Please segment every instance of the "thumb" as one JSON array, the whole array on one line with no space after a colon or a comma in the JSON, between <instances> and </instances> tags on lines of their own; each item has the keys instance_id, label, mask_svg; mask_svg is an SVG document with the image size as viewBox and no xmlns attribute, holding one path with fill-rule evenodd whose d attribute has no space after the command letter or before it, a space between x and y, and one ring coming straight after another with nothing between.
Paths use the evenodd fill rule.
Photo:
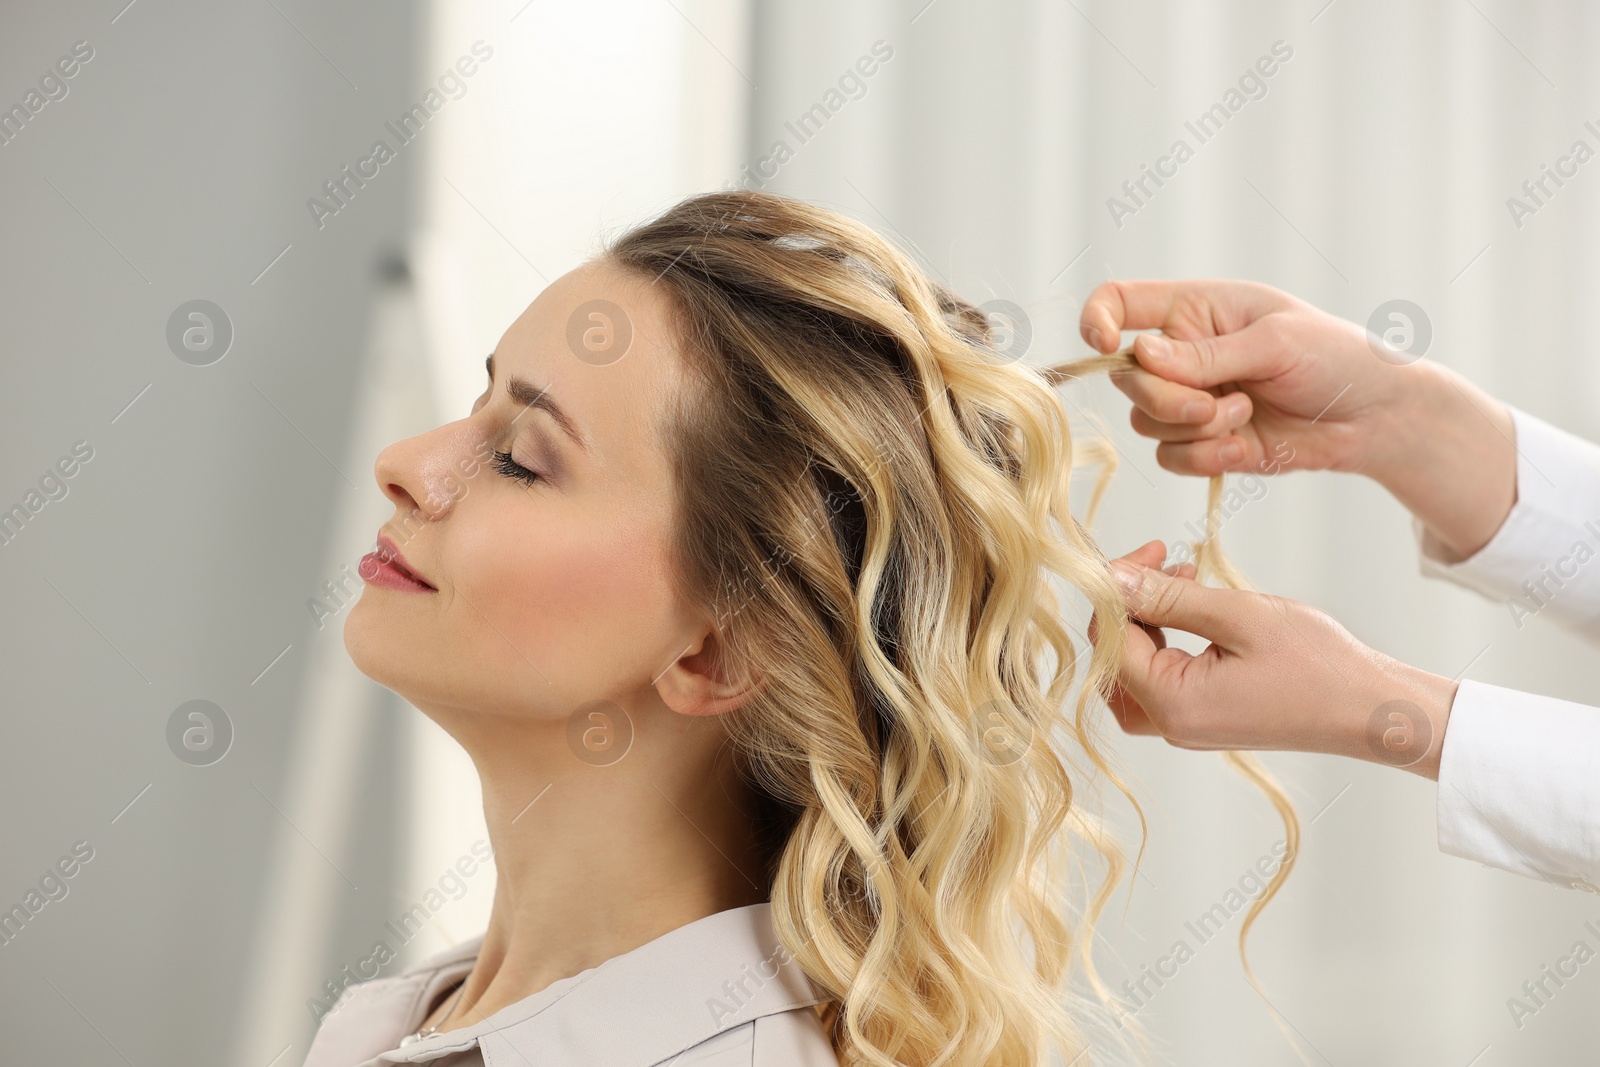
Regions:
<instances>
[{"instance_id":1,"label":"thumb","mask_svg":"<svg viewBox=\"0 0 1600 1067\"><path fill-rule=\"evenodd\" d=\"M1184 385L1202 389L1230 383L1262 381L1277 376L1290 352L1279 331L1262 318L1235 332L1184 340L1155 334L1142 334L1135 341L1134 356L1143 368L1153 374Z\"/></svg>"},{"instance_id":2,"label":"thumb","mask_svg":"<svg viewBox=\"0 0 1600 1067\"><path fill-rule=\"evenodd\" d=\"M1249 621L1258 608L1256 595L1248 592L1207 586L1189 578L1169 575L1160 570L1135 565L1120 559L1111 562L1111 570L1122 588L1126 605L1137 620L1150 626L1175 628L1195 634L1231 651L1237 651L1245 644L1250 630Z\"/></svg>"}]
</instances>

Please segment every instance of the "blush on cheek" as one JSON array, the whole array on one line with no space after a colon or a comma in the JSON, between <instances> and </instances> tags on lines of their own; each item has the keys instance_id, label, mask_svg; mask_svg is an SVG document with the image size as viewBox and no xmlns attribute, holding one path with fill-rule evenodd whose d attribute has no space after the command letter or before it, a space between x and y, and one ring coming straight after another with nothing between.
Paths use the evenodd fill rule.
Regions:
<instances>
[{"instance_id":1,"label":"blush on cheek","mask_svg":"<svg viewBox=\"0 0 1600 1067\"><path fill-rule=\"evenodd\" d=\"M547 560L542 582L544 609L540 614L547 624L571 627L632 646L653 646L667 636L664 631L672 614L673 597L662 561L647 547L628 540L597 540L569 546L562 558Z\"/></svg>"},{"instance_id":2,"label":"blush on cheek","mask_svg":"<svg viewBox=\"0 0 1600 1067\"><path fill-rule=\"evenodd\" d=\"M528 657L558 693L581 700L655 677L676 649L665 649L677 636L675 599L657 541L613 524L597 529L586 524L582 529L556 531L550 524L535 534L475 544L462 542L447 564L453 582L468 600L457 616L475 634L466 645L487 642L497 663L505 654ZM504 648L506 638L516 645L515 651Z\"/></svg>"}]
</instances>

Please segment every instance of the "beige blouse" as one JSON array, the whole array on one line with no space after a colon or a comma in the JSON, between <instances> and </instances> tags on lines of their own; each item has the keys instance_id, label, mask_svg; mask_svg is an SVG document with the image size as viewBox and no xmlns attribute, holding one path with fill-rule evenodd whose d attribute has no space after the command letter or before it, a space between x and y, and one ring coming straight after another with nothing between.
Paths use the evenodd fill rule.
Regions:
<instances>
[{"instance_id":1,"label":"beige blouse","mask_svg":"<svg viewBox=\"0 0 1600 1067\"><path fill-rule=\"evenodd\" d=\"M552 985L470 1026L449 1030L401 1047L401 1039L419 1029L427 1015L472 969L482 942L481 936L394 976L351 985L323 1019L303 1067L387 1067L423 1062L437 1067L837 1067L837 1061L814 1006L823 1000L775 935L767 902L712 914Z\"/></svg>"}]
</instances>

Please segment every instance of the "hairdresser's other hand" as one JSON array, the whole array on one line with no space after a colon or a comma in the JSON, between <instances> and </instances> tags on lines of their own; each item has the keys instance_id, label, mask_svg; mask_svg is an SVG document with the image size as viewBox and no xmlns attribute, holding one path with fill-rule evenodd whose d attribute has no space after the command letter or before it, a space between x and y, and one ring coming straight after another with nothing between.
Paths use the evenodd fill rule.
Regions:
<instances>
[{"instance_id":1,"label":"hairdresser's other hand","mask_svg":"<svg viewBox=\"0 0 1600 1067\"><path fill-rule=\"evenodd\" d=\"M1342 755L1400 767L1434 780L1456 683L1404 664L1364 646L1325 612L1279 597L1201 585L1186 574L1168 575L1145 564L1162 560L1166 547L1157 541L1111 563L1137 625L1129 627L1113 709L1128 733L1158 734L1179 748L1210 750L1272 749ZM1187 631L1213 642L1197 656L1167 645L1161 626Z\"/></svg>"},{"instance_id":2,"label":"hairdresser's other hand","mask_svg":"<svg viewBox=\"0 0 1600 1067\"><path fill-rule=\"evenodd\" d=\"M1090 294L1079 319L1083 338L1103 354L1118 350L1123 330L1160 330L1136 337L1133 350L1140 368L1113 376L1114 383L1133 400L1132 427L1157 441L1157 463L1178 474L1211 475L1227 471L1269 473L1302 468L1365 473L1381 483L1421 520L1430 535L1430 554L1447 561L1463 559L1480 549L1500 526L1515 499L1514 427L1509 409L1446 367L1423 359L1405 364L1370 344L1366 330L1266 285L1240 280L1108 281Z\"/></svg>"}]
</instances>

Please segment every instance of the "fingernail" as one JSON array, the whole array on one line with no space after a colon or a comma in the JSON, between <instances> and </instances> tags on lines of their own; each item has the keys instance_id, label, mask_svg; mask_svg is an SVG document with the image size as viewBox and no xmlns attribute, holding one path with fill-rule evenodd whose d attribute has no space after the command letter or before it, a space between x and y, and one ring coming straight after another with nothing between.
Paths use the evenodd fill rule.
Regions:
<instances>
[{"instance_id":1,"label":"fingernail","mask_svg":"<svg viewBox=\"0 0 1600 1067\"><path fill-rule=\"evenodd\" d=\"M1085 336L1089 344L1098 351L1102 348L1100 332L1094 327L1090 326L1085 328Z\"/></svg>"},{"instance_id":2,"label":"fingernail","mask_svg":"<svg viewBox=\"0 0 1600 1067\"><path fill-rule=\"evenodd\" d=\"M1238 396L1229 401L1228 421L1234 425L1239 425L1246 421L1249 408L1249 402L1244 396Z\"/></svg>"},{"instance_id":3,"label":"fingernail","mask_svg":"<svg viewBox=\"0 0 1600 1067\"><path fill-rule=\"evenodd\" d=\"M1182 419L1186 422L1201 422L1206 419L1207 409L1207 404L1203 401L1196 399L1185 404L1182 410Z\"/></svg>"},{"instance_id":4,"label":"fingernail","mask_svg":"<svg viewBox=\"0 0 1600 1067\"><path fill-rule=\"evenodd\" d=\"M1110 563L1110 570L1123 590L1126 596L1133 596L1138 593L1141 583L1141 574L1131 565L1119 560Z\"/></svg>"},{"instance_id":5,"label":"fingernail","mask_svg":"<svg viewBox=\"0 0 1600 1067\"><path fill-rule=\"evenodd\" d=\"M1223 463L1231 465L1243 459L1244 451L1242 444L1235 442L1228 442L1219 451L1219 457Z\"/></svg>"},{"instance_id":6,"label":"fingernail","mask_svg":"<svg viewBox=\"0 0 1600 1067\"><path fill-rule=\"evenodd\" d=\"M1171 358L1171 346L1164 340L1157 338L1151 338L1145 342L1145 352L1152 359L1156 361L1165 361Z\"/></svg>"}]
</instances>

